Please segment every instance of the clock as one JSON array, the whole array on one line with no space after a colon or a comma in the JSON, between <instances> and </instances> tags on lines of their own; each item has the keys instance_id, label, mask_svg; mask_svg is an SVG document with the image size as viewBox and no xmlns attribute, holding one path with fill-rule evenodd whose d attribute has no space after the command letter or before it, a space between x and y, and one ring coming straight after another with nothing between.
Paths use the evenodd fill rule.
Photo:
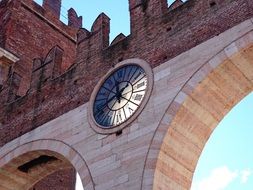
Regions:
<instances>
[{"instance_id":1,"label":"clock","mask_svg":"<svg viewBox=\"0 0 253 190\"><path fill-rule=\"evenodd\" d=\"M136 59L130 59L117 64L117 66L108 72L108 74L103 78L95 89L92 95L92 99L90 109L90 113L92 120L95 125L95 130L103 133L103 132L107 133L112 128L111 132L115 132L123 128L135 118L140 112L143 108L150 94L152 82L152 71L148 64L142 60Z\"/></svg>"}]
</instances>

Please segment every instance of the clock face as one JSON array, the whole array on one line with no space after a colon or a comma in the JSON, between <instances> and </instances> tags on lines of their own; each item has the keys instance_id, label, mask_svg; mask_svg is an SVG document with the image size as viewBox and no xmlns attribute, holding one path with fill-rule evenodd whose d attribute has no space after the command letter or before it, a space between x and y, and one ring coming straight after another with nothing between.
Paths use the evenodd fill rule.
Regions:
<instances>
[{"instance_id":1,"label":"clock face","mask_svg":"<svg viewBox=\"0 0 253 190\"><path fill-rule=\"evenodd\" d=\"M137 65L128 65L121 67L110 75L101 86L96 96L93 106L93 115L95 120L101 127L106 128L111 128L119 125L125 121L133 115L140 105L145 95L147 88L147 77L145 72L143 68Z\"/></svg>"}]
</instances>

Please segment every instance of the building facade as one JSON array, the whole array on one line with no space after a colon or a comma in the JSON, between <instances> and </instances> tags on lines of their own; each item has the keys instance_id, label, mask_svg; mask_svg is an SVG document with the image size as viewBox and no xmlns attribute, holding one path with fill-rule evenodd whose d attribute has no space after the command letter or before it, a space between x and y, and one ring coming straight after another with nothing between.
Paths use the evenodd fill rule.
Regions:
<instances>
[{"instance_id":1,"label":"building facade","mask_svg":"<svg viewBox=\"0 0 253 190\"><path fill-rule=\"evenodd\" d=\"M72 8L68 11L69 21L68 26L59 21L61 1L44 0L42 7L31 0L1 0L0 5L0 125L0 189L20 190L31 189L74 189L75 171L80 174L84 189L137 190L159 189L172 190L190 189L193 174L202 150L206 142L219 122L232 107L252 91L253 73L252 50L253 34L252 30L253 2L249 0L189 0L184 3L178 0L168 7L166 0L129 0L129 7L131 23L131 33L128 37L120 34L109 44L110 18L103 13L96 18L90 31L81 27L81 19ZM100 95L105 99L104 104L98 103ZM110 85L109 78L117 77ZM144 87L139 83L145 77ZM131 95L125 92L129 87ZM135 75L139 67L140 75ZM107 88L107 92L102 91Z\"/></svg>"}]
</instances>

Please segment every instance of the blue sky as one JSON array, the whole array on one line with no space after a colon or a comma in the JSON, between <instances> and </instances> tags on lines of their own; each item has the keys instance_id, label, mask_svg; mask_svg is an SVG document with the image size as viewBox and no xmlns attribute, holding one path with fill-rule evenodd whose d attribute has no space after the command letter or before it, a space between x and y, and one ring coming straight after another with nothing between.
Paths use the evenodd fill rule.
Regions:
<instances>
[{"instance_id":1,"label":"blue sky","mask_svg":"<svg viewBox=\"0 0 253 190\"><path fill-rule=\"evenodd\" d=\"M93 1L76 0L72 1L68 0L62 0L61 20L66 23L67 21L67 11L71 6L75 9L79 16L83 16L83 27L89 30L90 30L93 23L97 17L101 12L103 12L108 16L111 18L110 23L110 30L111 28L110 35L110 41L112 41L118 34L122 33L126 35L130 34L130 21L128 7L128 0L91 0ZM34 0L40 4L42 4L42 0ZM167 3L170 4L174 1L170 0Z\"/></svg>"},{"instance_id":2,"label":"blue sky","mask_svg":"<svg viewBox=\"0 0 253 190\"><path fill-rule=\"evenodd\" d=\"M66 23L67 21L67 11L71 6L75 9L79 16L83 16L83 27L89 30L90 30L93 23L97 17L101 12L105 12L104 13L111 18L110 23L110 41L112 41L118 34L123 33L127 36L130 32L130 25L128 7L128 0L91 0L93 1L76 0L72 1L68 0L62 0L61 20ZM34 0L40 4L42 4L42 0Z\"/></svg>"},{"instance_id":3,"label":"blue sky","mask_svg":"<svg viewBox=\"0 0 253 190\"><path fill-rule=\"evenodd\" d=\"M253 190L253 153L250 149L253 145L253 119L252 115L253 101L253 93L244 98L237 106L235 106L232 110L222 121L214 131L204 149L197 166L194 176L192 190ZM71 6L77 11L78 15L83 16L83 26L89 30L91 29L92 24L99 14L103 12L111 18L111 25L110 42L120 33L128 35L130 30L129 14L128 9L128 0L106 0L108 1L94 0L90 1L78 0L71 1L67 0L63 0L61 20L66 23L67 11ZM78 177L76 190L82 190L80 179ZM34 0L40 4L41 4L42 0ZM168 0L169 6L173 1Z\"/></svg>"},{"instance_id":4,"label":"blue sky","mask_svg":"<svg viewBox=\"0 0 253 190\"><path fill-rule=\"evenodd\" d=\"M251 148L253 145L253 119L252 115L253 101L253 92L247 96L228 113L213 132L204 149L198 163L194 177L192 190L203 190L203 185L205 188L204 190L240 190L238 189L247 190L253 190L253 152ZM215 188L213 182L217 183L216 184ZM211 188L207 187L211 186Z\"/></svg>"}]
</instances>

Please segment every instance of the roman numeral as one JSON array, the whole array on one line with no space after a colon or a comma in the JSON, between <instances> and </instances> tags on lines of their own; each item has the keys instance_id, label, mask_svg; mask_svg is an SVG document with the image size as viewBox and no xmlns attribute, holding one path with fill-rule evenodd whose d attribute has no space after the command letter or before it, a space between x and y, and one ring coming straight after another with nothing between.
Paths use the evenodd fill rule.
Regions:
<instances>
[{"instance_id":1,"label":"roman numeral","mask_svg":"<svg viewBox=\"0 0 253 190\"><path fill-rule=\"evenodd\" d=\"M134 78L134 80L138 80L136 79L140 77L139 76L143 74L140 70Z\"/></svg>"},{"instance_id":2,"label":"roman numeral","mask_svg":"<svg viewBox=\"0 0 253 190\"><path fill-rule=\"evenodd\" d=\"M118 78L122 78L123 74L123 70L122 69L118 71L117 74Z\"/></svg>"},{"instance_id":3,"label":"roman numeral","mask_svg":"<svg viewBox=\"0 0 253 190\"><path fill-rule=\"evenodd\" d=\"M135 111L130 107L128 107L128 110L131 116L131 114Z\"/></svg>"},{"instance_id":4,"label":"roman numeral","mask_svg":"<svg viewBox=\"0 0 253 190\"><path fill-rule=\"evenodd\" d=\"M132 115L134 112L136 108L137 107L133 104L129 102L128 102L124 108L126 109L123 109L127 111L126 112L128 116L128 117ZM133 106L130 106L131 105Z\"/></svg>"},{"instance_id":5,"label":"roman numeral","mask_svg":"<svg viewBox=\"0 0 253 190\"><path fill-rule=\"evenodd\" d=\"M145 85L145 81L142 82L138 84L137 85L137 89L138 89Z\"/></svg>"},{"instance_id":6,"label":"roman numeral","mask_svg":"<svg viewBox=\"0 0 253 190\"><path fill-rule=\"evenodd\" d=\"M106 117L106 119L104 123L106 124L104 125L108 125L106 126L111 125L112 117L112 116L108 114Z\"/></svg>"},{"instance_id":7,"label":"roman numeral","mask_svg":"<svg viewBox=\"0 0 253 190\"><path fill-rule=\"evenodd\" d=\"M130 82L138 70L138 67L135 67L135 69L130 78L129 79Z\"/></svg>"},{"instance_id":8,"label":"roman numeral","mask_svg":"<svg viewBox=\"0 0 253 190\"><path fill-rule=\"evenodd\" d=\"M139 101L142 99L143 95L138 94L137 93L134 99L134 100Z\"/></svg>"},{"instance_id":9,"label":"roman numeral","mask_svg":"<svg viewBox=\"0 0 253 190\"><path fill-rule=\"evenodd\" d=\"M120 112L118 112L116 116L116 124L118 124L122 122L122 117Z\"/></svg>"}]
</instances>

